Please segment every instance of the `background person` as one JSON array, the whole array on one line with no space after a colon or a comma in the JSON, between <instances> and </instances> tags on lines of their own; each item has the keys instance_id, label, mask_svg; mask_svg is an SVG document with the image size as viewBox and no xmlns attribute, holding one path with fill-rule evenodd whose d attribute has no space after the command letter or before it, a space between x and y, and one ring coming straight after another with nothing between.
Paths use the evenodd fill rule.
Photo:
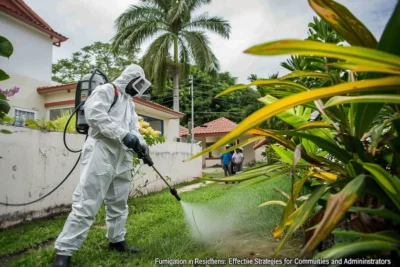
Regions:
<instances>
[{"instance_id":1,"label":"background person","mask_svg":"<svg viewBox=\"0 0 400 267\"><path fill-rule=\"evenodd\" d=\"M232 157L232 162L234 166L235 170L235 171L237 174L243 172L243 168L242 164L244 159L243 153L241 152L240 148L237 148L235 151L235 152Z\"/></svg>"},{"instance_id":2,"label":"background person","mask_svg":"<svg viewBox=\"0 0 400 267\"><path fill-rule=\"evenodd\" d=\"M220 158L221 158L221 164L224 170L224 173L225 177L230 176L232 174L230 169L231 165L232 154L229 152L222 154ZM228 145L224 148L229 149L230 146Z\"/></svg>"}]
</instances>

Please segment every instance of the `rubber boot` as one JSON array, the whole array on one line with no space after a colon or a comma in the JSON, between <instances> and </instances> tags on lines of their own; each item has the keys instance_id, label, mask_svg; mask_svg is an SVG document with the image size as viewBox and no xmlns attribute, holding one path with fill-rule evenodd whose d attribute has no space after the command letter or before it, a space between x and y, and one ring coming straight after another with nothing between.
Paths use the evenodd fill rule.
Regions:
<instances>
[{"instance_id":1,"label":"rubber boot","mask_svg":"<svg viewBox=\"0 0 400 267\"><path fill-rule=\"evenodd\" d=\"M53 263L52 267L65 267L69 266L71 258L71 256L59 255L57 254L53 262Z\"/></svg>"},{"instance_id":2,"label":"rubber boot","mask_svg":"<svg viewBox=\"0 0 400 267\"><path fill-rule=\"evenodd\" d=\"M140 251L140 249L136 248L130 248L127 244L125 240L117 243L112 243L110 242L109 246L109 250L112 251L124 252L131 253L139 253Z\"/></svg>"}]
</instances>

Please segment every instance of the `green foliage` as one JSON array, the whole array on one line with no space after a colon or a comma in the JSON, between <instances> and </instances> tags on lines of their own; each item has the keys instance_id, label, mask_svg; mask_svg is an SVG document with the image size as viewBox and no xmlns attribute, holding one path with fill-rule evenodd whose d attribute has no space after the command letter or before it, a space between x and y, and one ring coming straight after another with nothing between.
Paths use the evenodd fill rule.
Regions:
<instances>
[{"instance_id":1,"label":"green foliage","mask_svg":"<svg viewBox=\"0 0 400 267\"><path fill-rule=\"evenodd\" d=\"M6 116L11 108L6 97L6 95L4 91L3 90L0 94L0 124L4 124L8 118ZM13 46L10 41L6 38L2 36L0 36L0 56L8 58L13 54ZM10 76L2 70L0 68L0 81L6 80L10 78ZM7 130L1 128L0 132L4 134L10 134L11 132Z\"/></svg>"},{"instance_id":2,"label":"green foliage","mask_svg":"<svg viewBox=\"0 0 400 267\"><path fill-rule=\"evenodd\" d=\"M169 76L173 77L175 90L179 90L179 78L185 76L188 72L188 64L195 64L203 71L214 73L219 70L219 63L210 47L210 43L207 36L204 31L206 30L215 33L224 38L229 38L230 32L230 26L227 21L219 17L212 17L205 13L198 15L194 14L195 10L202 6L210 3L210 1L195 0L185 1L166 0L162 2L157 0L142 0L139 5L131 5L124 13L119 16L115 22L117 32L113 39L113 50L117 51L120 49L132 49L136 47L140 47L146 40L154 38L144 55L141 63L149 80L153 81L154 86L160 93L165 91ZM172 56L169 50L173 51Z\"/></svg>"},{"instance_id":3,"label":"green foliage","mask_svg":"<svg viewBox=\"0 0 400 267\"><path fill-rule=\"evenodd\" d=\"M63 84L77 82L85 75L95 68L98 68L104 72L110 81L111 81L118 77L126 66L137 62L136 57L140 50L136 48L129 50L119 49L117 53L111 53L111 44L99 42L96 42L91 45L83 47L80 51L73 53L71 59L62 59L53 65L52 70L52 79Z\"/></svg>"}]
</instances>

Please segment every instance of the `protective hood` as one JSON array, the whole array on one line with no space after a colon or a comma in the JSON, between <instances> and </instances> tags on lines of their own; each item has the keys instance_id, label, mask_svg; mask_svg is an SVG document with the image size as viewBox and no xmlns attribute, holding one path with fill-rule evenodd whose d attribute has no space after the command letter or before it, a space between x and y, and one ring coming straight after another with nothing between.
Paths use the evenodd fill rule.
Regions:
<instances>
[{"instance_id":1,"label":"protective hood","mask_svg":"<svg viewBox=\"0 0 400 267\"><path fill-rule=\"evenodd\" d=\"M128 96L132 97L125 92L125 89L130 82L134 79L140 77L144 79L145 79L145 75L143 70L139 65L133 64L129 66L128 66L117 79L113 82L117 87L120 92L125 95Z\"/></svg>"}]
</instances>

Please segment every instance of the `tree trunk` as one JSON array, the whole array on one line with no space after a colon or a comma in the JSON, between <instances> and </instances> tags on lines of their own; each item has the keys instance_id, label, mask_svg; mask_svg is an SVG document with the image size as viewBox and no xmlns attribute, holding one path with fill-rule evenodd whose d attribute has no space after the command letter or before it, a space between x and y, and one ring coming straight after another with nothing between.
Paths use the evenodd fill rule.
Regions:
<instances>
[{"instance_id":1,"label":"tree trunk","mask_svg":"<svg viewBox=\"0 0 400 267\"><path fill-rule=\"evenodd\" d=\"M178 58L178 41L177 37L175 37L174 42L174 64L175 62L173 77L173 108L174 110L179 112L179 77Z\"/></svg>"}]
</instances>

